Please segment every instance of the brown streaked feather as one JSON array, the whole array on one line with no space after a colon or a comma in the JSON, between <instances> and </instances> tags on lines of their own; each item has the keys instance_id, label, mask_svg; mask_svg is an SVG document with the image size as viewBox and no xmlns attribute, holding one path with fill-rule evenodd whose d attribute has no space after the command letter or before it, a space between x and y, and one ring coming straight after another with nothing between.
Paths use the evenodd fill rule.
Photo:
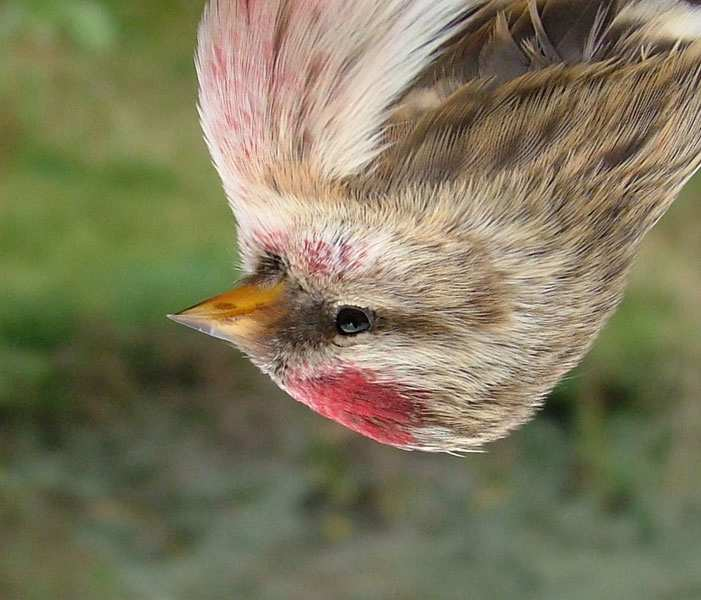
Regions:
<instances>
[{"instance_id":1,"label":"brown streaked feather","mask_svg":"<svg viewBox=\"0 0 701 600\"><path fill-rule=\"evenodd\" d=\"M652 40L644 24L632 25L621 20L621 10L629 3L612 0L520 0L512 2L493 2L482 8L459 38L447 46L443 57L423 74L395 111L389 127L391 145L378 162L373 181L386 188L413 182L491 177L499 173L527 172L590 180L639 177L667 178L669 188L676 188L696 167L701 149L700 42L684 43ZM630 90L636 89L635 101L631 101ZM418 103L421 97L431 102Z\"/></svg>"},{"instance_id":2,"label":"brown streaked feather","mask_svg":"<svg viewBox=\"0 0 701 600\"><path fill-rule=\"evenodd\" d=\"M465 83L473 79L490 79L497 82L504 82L519 76L536 67L561 62L571 64L591 59L591 48L597 46L604 31L611 22L614 14L612 0L515 0L510 2L490 2L467 21L466 27L445 49L440 59L424 72L417 82L417 87L431 86L442 80Z\"/></svg>"},{"instance_id":3,"label":"brown streaked feather","mask_svg":"<svg viewBox=\"0 0 701 600\"><path fill-rule=\"evenodd\" d=\"M418 115L438 108L450 95L471 82L477 81L492 88L532 72L556 65L572 66L608 62L639 62L644 58L670 51L680 42L672 37L656 36L654 23L635 20L631 11L640 0L486 0L479 10L468 14L455 37L446 44L437 60L423 71L398 103L393 122L401 122L407 114ZM429 94L436 98L430 107L423 101L416 102L416 98L425 99Z\"/></svg>"}]
</instances>

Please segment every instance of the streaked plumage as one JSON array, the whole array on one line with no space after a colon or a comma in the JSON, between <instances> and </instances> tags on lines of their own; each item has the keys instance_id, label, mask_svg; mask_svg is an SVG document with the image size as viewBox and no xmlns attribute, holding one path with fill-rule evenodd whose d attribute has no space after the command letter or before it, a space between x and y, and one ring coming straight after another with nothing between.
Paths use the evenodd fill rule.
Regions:
<instances>
[{"instance_id":1,"label":"streaked plumage","mask_svg":"<svg viewBox=\"0 0 701 600\"><path fill-rule=\"evenodd\" d=\"M469 451L503 435L530 418L557 381L579 361L622 297L626 276L644 234L655 224L699 165L701 149L701 8L683 0L354 0L213 0L202 22L197 58L201 117L208 144L239 225L239 241L246 278L243 290L208 301L175 318L210 334L232 341L291 395L325 415L379 441L401 447L435 451ZM371 330L345 336L335 322L342 306L363 308Z\"/></svg>"}]
</instances>

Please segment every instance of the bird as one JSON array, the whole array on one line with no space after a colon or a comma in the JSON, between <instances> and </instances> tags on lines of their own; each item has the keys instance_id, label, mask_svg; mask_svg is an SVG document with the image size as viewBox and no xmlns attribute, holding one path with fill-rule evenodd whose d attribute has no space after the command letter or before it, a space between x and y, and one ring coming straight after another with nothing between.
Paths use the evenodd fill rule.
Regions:
<instances>
[{"instance_id":1,"label":"bird","mask_svg":"<svg viewBox=\"0 0 701 600\"><path fill-rule=\"evenodd\" d=\"M199 89L198 109L206 143L235 217L242 278L235 287L170 317L177 322L234 345L294 399L363 436L400 449L461 454L479 450L531 420L560 379L579 363L623 297L626 279L644 237L668 209L701 162L701 2L675 0L210 0L199 27L196 61Z\"/></svg>"}]
</instances>

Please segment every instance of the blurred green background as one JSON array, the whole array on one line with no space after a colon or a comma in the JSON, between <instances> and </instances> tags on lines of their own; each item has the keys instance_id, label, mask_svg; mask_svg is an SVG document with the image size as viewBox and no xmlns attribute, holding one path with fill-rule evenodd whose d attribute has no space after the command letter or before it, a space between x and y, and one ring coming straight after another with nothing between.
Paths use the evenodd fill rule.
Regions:
<instances>
[{"instance_id":1,"label":"blurred green background","mask_svg":"<svg viewBox=\"0 0 701 600\"><path fill-rule=\"evenodd\" d=\"M407 453L374 444L324 420L281 394L232 349L167 322L164 315L226 287L235 277L233 223L197 127L192 53L201 3L182 0L3 0L0 4L0 600L107 600L512 598L542 600L617 598L701 599L701 186L693 184L645 243L626 300L584 364L565 381L536 421L484 453L460 458Z\"/></svg>"}]
</instances>

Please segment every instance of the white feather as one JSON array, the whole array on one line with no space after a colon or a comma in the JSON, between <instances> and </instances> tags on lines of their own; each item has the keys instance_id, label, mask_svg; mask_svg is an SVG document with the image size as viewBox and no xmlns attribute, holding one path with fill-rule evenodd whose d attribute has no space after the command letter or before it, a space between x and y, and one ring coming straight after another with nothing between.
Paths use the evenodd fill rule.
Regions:
<instances>
[{"instance_id":1,"label":"white feather","mask_svg":"<svg viewBox=\"0 0 701 600\"><path fill-rule=\"evenodd\" d=\"M701 38L701 8L690 5L683 0L636 0L622 10L619 17L621 21L629 21L648 24L649 36L658 38L685 41L690 41Z\"/></svg>"},{"instance_id":2,"label":"white feather","mask_svg":"<svg viewBox=\"0 0 701 600\"><path fill-rule=\"evenodd\" d=\"M200 90L199 106L203 128L214 161L235 211L245 208L246 199L271 169L303 168L322 179L340 178L360 172L381 150L380 139L389 106L406 89L419 72L431 62L438 48L456 32L456 19L481 2L477 0L253 0L212 0L206 10L200 27L197 62ZM275 27L283 18L286 27Z\"/></svg>"}]
</instances>

